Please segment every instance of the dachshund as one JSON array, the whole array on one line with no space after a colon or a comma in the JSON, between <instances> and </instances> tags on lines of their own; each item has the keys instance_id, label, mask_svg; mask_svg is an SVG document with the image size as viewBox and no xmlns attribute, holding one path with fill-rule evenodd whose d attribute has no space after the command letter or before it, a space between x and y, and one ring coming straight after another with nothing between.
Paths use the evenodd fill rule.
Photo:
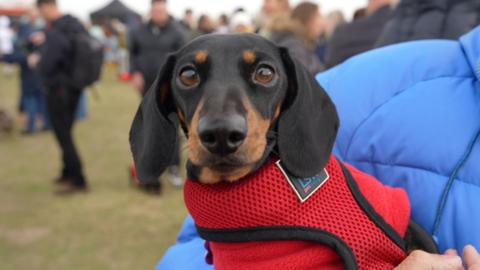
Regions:
<instances>
[{"instance_id":1,"label":"dachshund","mask_svg":"<svg viewBox=\"0 0 480 270\"><path fill-rule=\"evenodd\" d=\"M319 239L329 239L322 242L338 252L349 269L362 268L361 256L357 256L358 248L338 248L346 241L339 237L312 236L312 232L320 232L319 228L299 228L298 224L287 228L267 226L259 221L248 228L228 228L218 231L221 226L211 225L208 216L221 222L237 218L226 214L242 215L249 210L236 212L226 206L240 209L238 205L232 206L231 199L261 201L256 195L267 180L247 180L270 170L291 182L281 183L287 189L291 186L298 195L299 186L314 184L314 188L303 189L307 194L298 201L283 198L279 202L292 202L285 209L279 210L266 199L266 207L273 207L270 213L281 213L290 209L301 211L318 207L319 196L308 197L322 189L335 191L331 169L343 171L341 178L356 195L351 198L365 209L366 221L381 229L400 249L400 254L406 253L413 243L428 251L436 251L435 245L423 230L410 221L407 194L400 195L407 201L402 237L380 216L361 193L353 176L363 178L368 176L342 164L331 155L339 125L339 120L335 105L324 90L297 60L291 57L288 51L255 34L235 34L231 35L207 35L198 38L167 58L160 71L155 82L148 91L134 119L130 133L130 143L139 178L143 183L154 182L167 167L179 142L177 132L181 128L187 137L189 150L187 165L188 180L186 186L185 199L202 237L211 242L215 266L219 269L255 269L248 266L233 265L219 243L224 242L229 243L286 240L315 241ZM201 192L211 193L208 200L195 199ZM237 196L233 192L246 188L252 188L245 195ZM272 163L272 159L279 160L279 169ZM224 198L231 203L221 202L217 198ZM300 185L295 185L291 179L299 180ZM255 248L249 247L250 251L260 254ZM271 186L279 186L276 181ZM204 214L196 215L197 210ZM219 213L216 209L226 210Z\"/></svg>"}]
</instances>

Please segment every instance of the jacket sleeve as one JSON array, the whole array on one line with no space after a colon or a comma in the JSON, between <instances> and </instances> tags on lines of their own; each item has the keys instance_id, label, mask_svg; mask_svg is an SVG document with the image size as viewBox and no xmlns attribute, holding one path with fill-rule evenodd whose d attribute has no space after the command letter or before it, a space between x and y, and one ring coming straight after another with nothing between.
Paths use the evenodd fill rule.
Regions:
<instances>
[{"instance_id":1,"label":"jacket sleeve","mask_svg":"<svg viewBox=\"0 0 480 270\"><path fill-rule=\"evenodd\" d=\"M190 215L185 221L183 225L176 244L172 246L167 250L162 259L157 265L156 270L166 270L170 269L183 270L213 270L214 266L206 264L205 256L207 251L204 246L206 242L200 238Z\"/></svg>"},{"instance_id":2,"label":"jacket sleeve","mask_svg":"<svg viewBox=\"0 0 480 270\"><path fill-rule=\"evenodd\" d=\"M183 47L185 45L186 41L186 33L183 31L179 29L178 32L176 39L176 41L174 45L174 50L176 51Z\"/></svg>"},{"instance_id":3,"label":"jacket sleeve","mask_svg":"<svg viewBox=\"0 0 480 270\"><path fill-rule=\"evenodd\" d=\"M132 73L139 72L139 63L138 63L140 48L138 41L137 35L136 31L131 31L129 36L130 36L129 40L129 44L130 64L130 72Z\"/></svg>"},{"instance_id":4,"label":"jacket sleeve","mask_svg":"<svg viewBox=\"0 0 480 270\"><path fill-rule=\"evenodd\" d=\"M41 56L41 60L39 64L39 69L40 73L43 78L49 78L55 76L59 66L67 57L68 52L70 48L70 43L68 39L64 36L56 32L52 32L47 35L47 40L45 44L42 49Z\"/></svg>"},{"instance_id":5,"label":"jacket sleeve","mask_svg":"<svg viewBox=\"0 0 480 270\"><path fill-rule=\"evenodd\" d=\"M16 48L14 52L12 54L8 54L0 56L0 61L3 61L12 64L22 64L26 63L27 59L27 56L21 51L17 48Z\"/></svg>"}]
</instances>

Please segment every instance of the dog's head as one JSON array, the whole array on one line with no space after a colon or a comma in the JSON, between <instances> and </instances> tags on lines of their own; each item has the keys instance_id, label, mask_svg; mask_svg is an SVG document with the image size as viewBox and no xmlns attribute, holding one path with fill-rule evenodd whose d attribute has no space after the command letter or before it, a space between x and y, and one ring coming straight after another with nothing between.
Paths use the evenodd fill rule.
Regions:
<instances>
[{"instance_id":1,"label":"dog's head","mask_svg":"<svg viewBox=\"0 0 480 270\"><path fill-rule=\"evenodd\" d=\"M235 181L249 174L263 164L273 150L278 153L285 168L292 174L299 177L314 176L323 169L328 161L338 128L338 119L335 107L326 93L300 63L290 57L286 49L280 48L260 36L251 34L234 35L207 35L195 40L167 59L154 83L145 97L134 120L130 134L131 147L140 181L155 181L170 162L178 146L177 131L179 124L188 137L189 155L188 169L190 175L204 183L216 183L222 181Z\"/></svg>"}]
</instances>

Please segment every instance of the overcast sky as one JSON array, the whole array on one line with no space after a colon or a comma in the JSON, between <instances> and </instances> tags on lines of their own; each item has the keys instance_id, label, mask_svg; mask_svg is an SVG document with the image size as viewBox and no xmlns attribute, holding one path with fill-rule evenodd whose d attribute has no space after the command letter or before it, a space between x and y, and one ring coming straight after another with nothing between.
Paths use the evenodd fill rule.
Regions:
<instances>
[{"instance_id":1,"label":"overcast sky","mask_svg":"<svg viewBox=\"0 0 480 270\"><path fill-rule=\"evenodd\" d=\"M205 13L216 16L223 12L228 13L239 7L243 7L248 13L255 14L259 10L262 4L263 0L175 0L169 0L168 5L173 15L180 17L186 8L192 8L196 14ZM107 4L111 0L57 0L63 10L78 16L83 19L87 19L89 13ZM343 10L348 18L353 14L354 10L360 7L365 6L368 0L312 0L321 6L323 12L329 12L336 9ZM121 0L131 8L144 15L148 14L149 5L151 0ZM0 4L4 3L35 2L34 0L0 0ZM303 0L291 0L291 4L297 4Z\"/></svg>"}]
</instances>

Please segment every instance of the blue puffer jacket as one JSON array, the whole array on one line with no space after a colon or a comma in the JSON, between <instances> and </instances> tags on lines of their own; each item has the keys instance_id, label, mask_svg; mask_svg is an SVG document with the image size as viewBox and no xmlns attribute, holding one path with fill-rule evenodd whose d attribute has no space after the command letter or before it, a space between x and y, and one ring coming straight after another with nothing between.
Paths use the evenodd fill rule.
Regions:
<instances>
[{"instance_id":1,"label":"blue puffer jacket","mask_svg":"<svg viewBox=\"0 0 480 270\"><path fill-rule=\"evenodd\" d=\"M341 125L335 149L338 157L362 170L375 176L386 184L404 188L408 192L412 207L412 218L435 236L442 251L451 247L462 250L465 245L471 243L480 249L480 141L478 137L480 126L480 26L457 41L422 41L406 43L373 51L352 59L343 65L319 75L317 79L330 95L337 106L341 121Z\"/></svg>"},{"instance_id":2,"label":"blue puffer jacket","mask_svg":"<svg viewBox=\"0 0 480 270\"><path fill-rule=\"evenodd\" d=\"M336 104L342 122L334 151L339 158L377 177L387 184L405 188L408 192L411 201L413 219L437 237L441 251L453 247L460 251L468 242L480 249L480 113L480 26L457 41L420 41L391 46L360 55L329 71L319 75L317 79L328 92ZM188 217L181 232L178 243L168 250L157 269L195 270L214 269L205 263L203 241L197 236L192 219Z\"/></svg>"}]
</instances>

